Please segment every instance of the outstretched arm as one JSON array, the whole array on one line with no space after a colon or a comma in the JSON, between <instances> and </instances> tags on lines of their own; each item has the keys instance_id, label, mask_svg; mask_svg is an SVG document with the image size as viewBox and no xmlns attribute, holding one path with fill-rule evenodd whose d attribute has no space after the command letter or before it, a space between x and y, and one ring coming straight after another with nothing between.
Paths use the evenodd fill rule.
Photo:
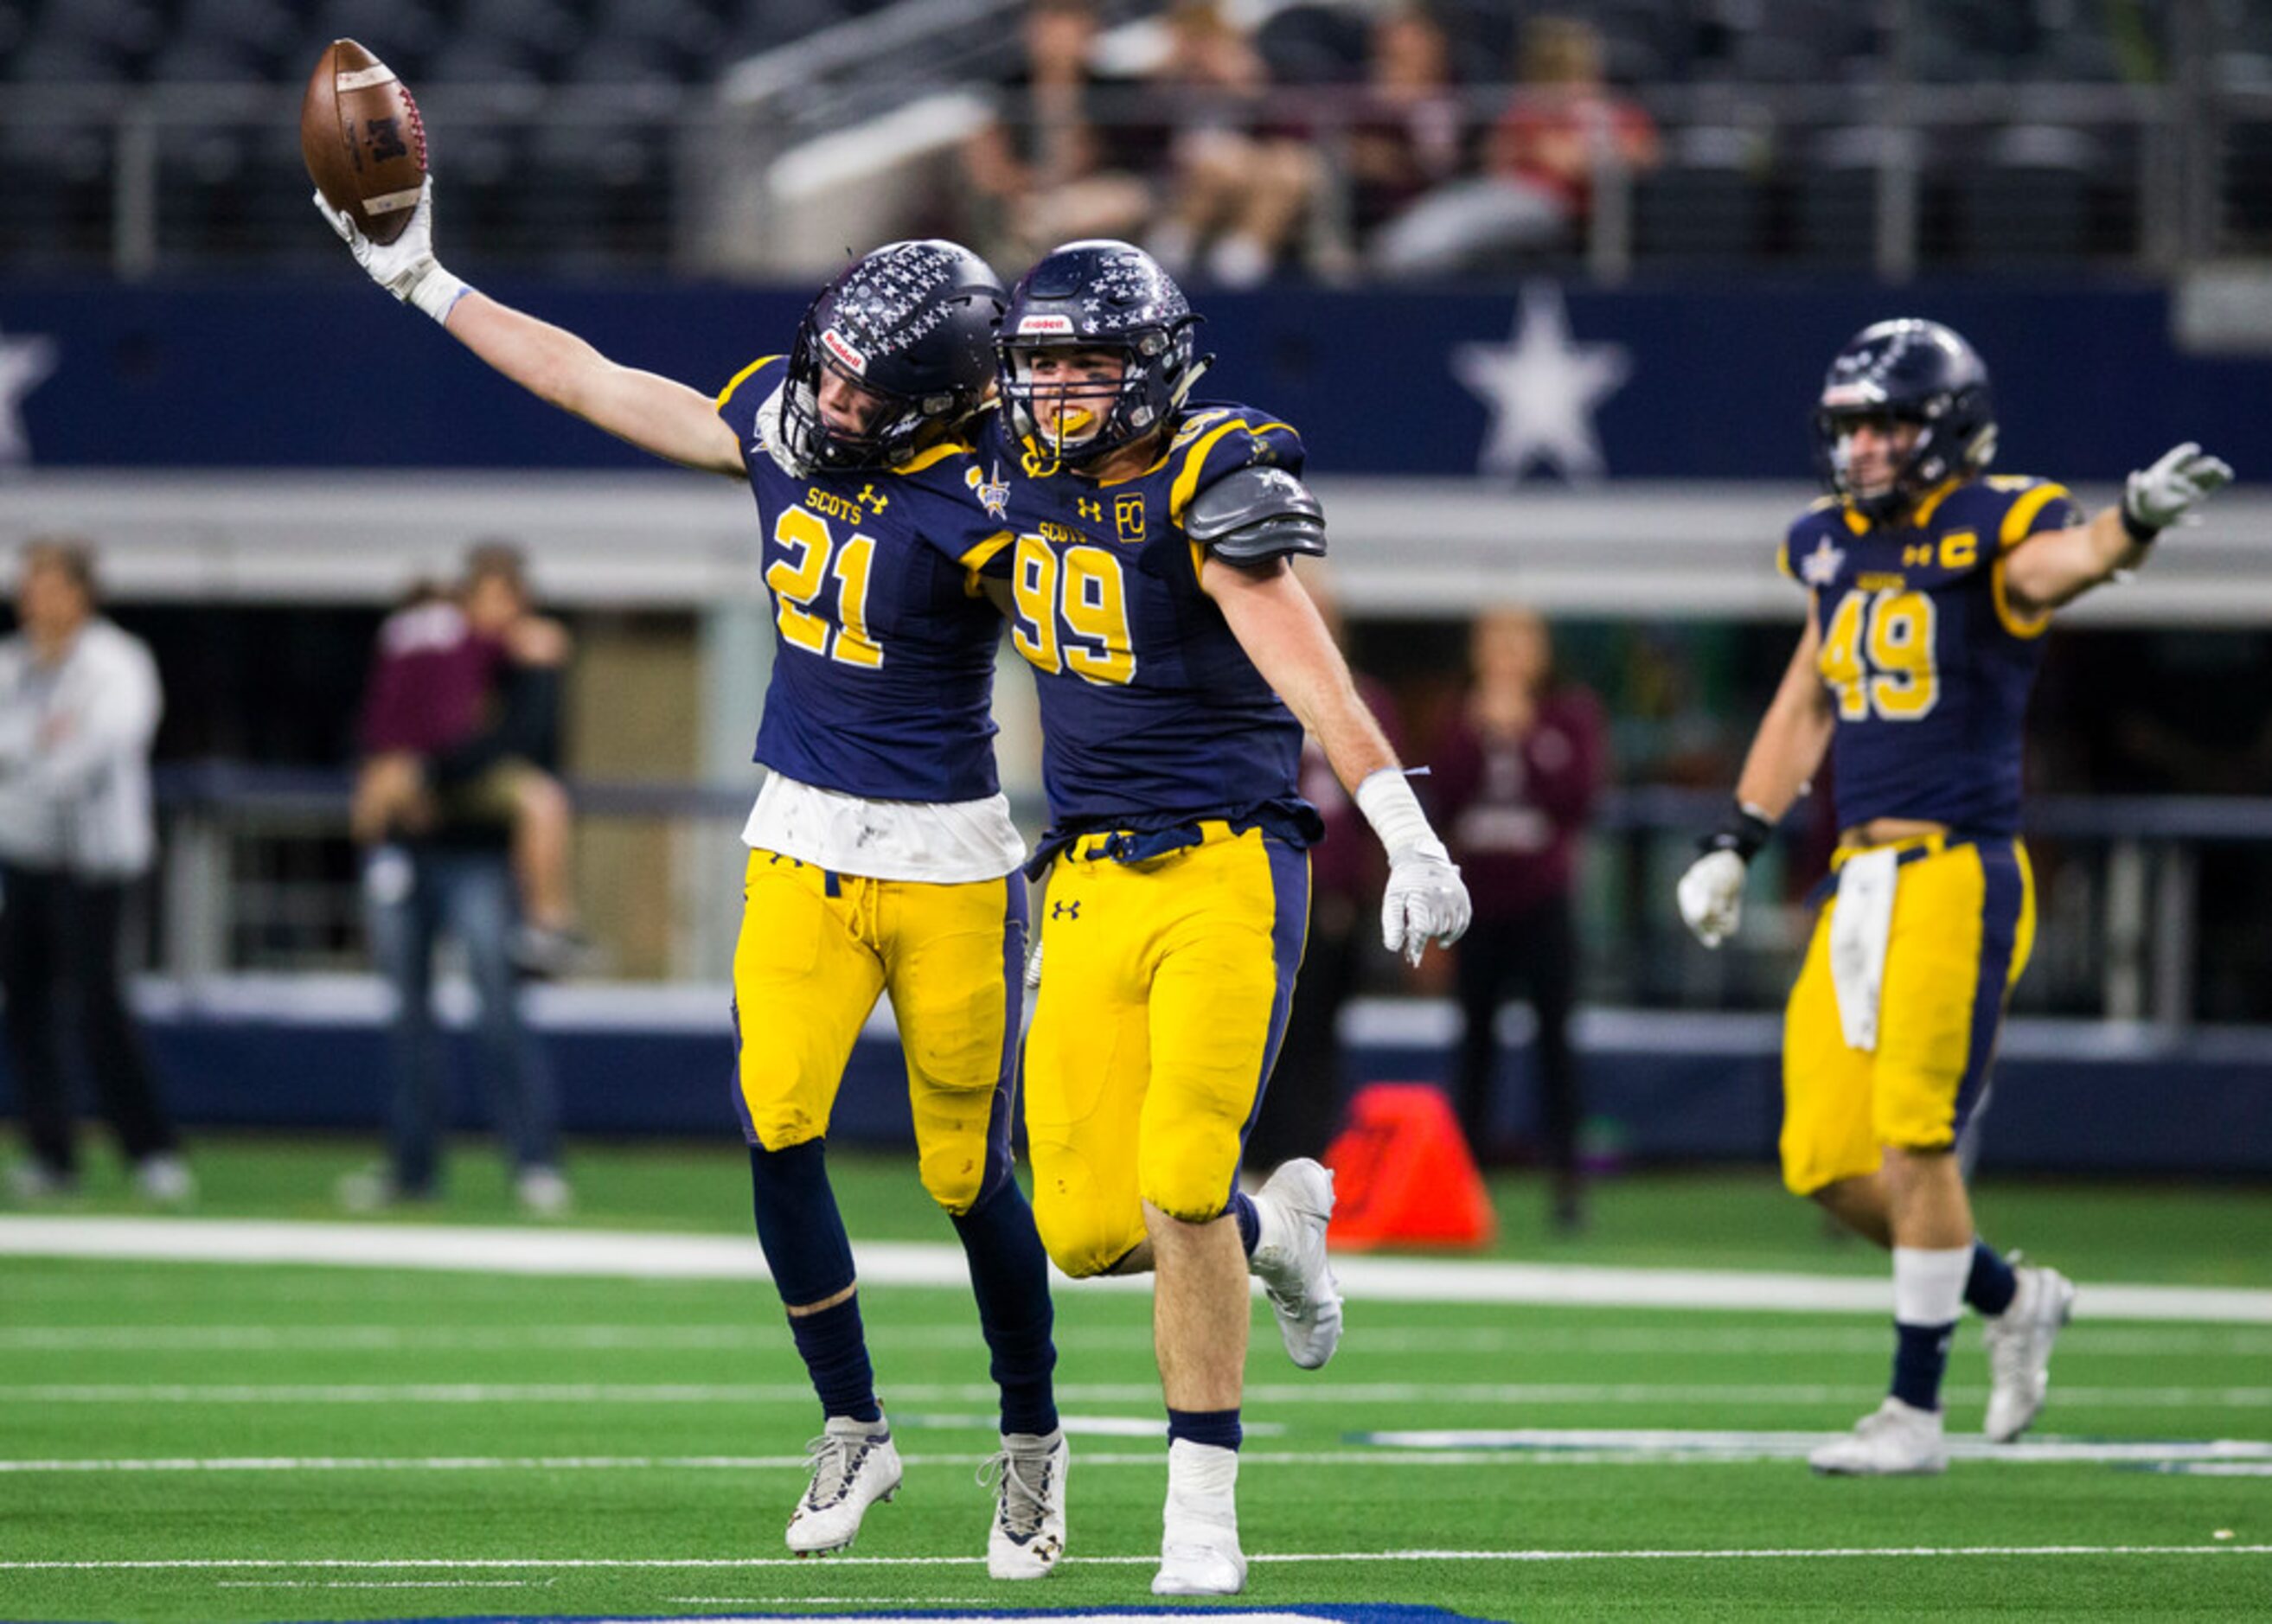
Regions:
<instances>
[{"instance_id":1,"label":"outstretched arm","mask_svg":"<svg viewBox=\"0 0 2272 1624\"><path fill-rule=\"evenodd\" d=\"M408 226L392 243L377 244L363 235L350 218L316 196L316 205L374 281L431 317L494 369L538 397L657 457L687 466L740 478L744 473L736 434L719 417L709 398L676 381L616 363L578 336L474 291L442 268L432 251L433 183L428 179Z\"/></svg>"},{"instance_id":2,"label":"outstretched arm","mask_svg":"<svg viewBox=\"0 0 2272 1624\"><path fill-rule=\"evenodd\" d=\"M2042 532L2016 545L2002 562L2008 600L2023 613L2040 614L2057 608L2121 570L2136 568L2162 529L2183 520L2191 510L2232 480L2234 472L2227 464L2189 442L2177 446L2149 467L2129 474L2123 501L2078 528Z\"/></svg>"}]
</instances>

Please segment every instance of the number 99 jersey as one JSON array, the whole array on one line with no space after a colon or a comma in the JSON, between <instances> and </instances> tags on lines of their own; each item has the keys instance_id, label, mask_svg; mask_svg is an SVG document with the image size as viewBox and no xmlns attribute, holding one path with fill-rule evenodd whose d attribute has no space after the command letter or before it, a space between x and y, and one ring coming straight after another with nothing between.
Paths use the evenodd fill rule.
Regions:
<instances>
[{"instance_id":1,"label":"number 99 jersey","mask_svg":"<svg viewBox=\"0 0 2272 1624\"><path fill-rule=\"evenodd\" d=\"M1183 515L1197 492L1236 470L1259 464L1299 473L1304 449L1292 428L1250 407L1214 403L1185 408L1163 454L1145 472L1103 484L1070 473L1046 473L1040 457L998 420L983 438L1006 502L1005 546L986 566L988 576L1007 577L1013 594L1013 645L1035 669L1051 829L1043 856L1065 836L1102 828L1152 831L1203 817L1268 821L1307 846L1318 832L1315 816L1297 790L1303 728L1250 660L1219 609L1198 585L1203 550L1182 529Z\"/></svg>"},{"instance_id":2,"label":"number 99 jersey","mask_svg":"<svg viewBox=\"0 0 2272 1624\"><path fill-rule=\"evenodd\" d=\"M803 784L869 799L935 803L980 801L998 793L990 695L1002 622L975 573L987 549L971 551L974 504L966 480L970 447L957 441L934 445L895 468L869 472L796 472L774 458L784 359L776 355L744 369L718 396L719 414L738 433L763 531L764 579L774 602L777 651L754 754L756 761Z\"/></svg>"},{"instance_id":3,"label":"number 99 jersey","mask_svg":"<svg viewBox=\"0 0 2272 1624\"><path fill-rule=\"evenodd\" d=\"M1938 822L1968 836L2014 836L2019 830L2024 716L2050 615L2024 615L2007 600L2005 555L2029 536L2082 523L2082 513L2060 485L2014 475L1944 484L1895 522L1872 523L1834 498L1819 502L1790 526L1777 567L1812 591L1820 645L1817 668L1830 694L1835 723L1832 750L1837 823L1848 829L1882 816Z\"/></svg>"}]
</instances>

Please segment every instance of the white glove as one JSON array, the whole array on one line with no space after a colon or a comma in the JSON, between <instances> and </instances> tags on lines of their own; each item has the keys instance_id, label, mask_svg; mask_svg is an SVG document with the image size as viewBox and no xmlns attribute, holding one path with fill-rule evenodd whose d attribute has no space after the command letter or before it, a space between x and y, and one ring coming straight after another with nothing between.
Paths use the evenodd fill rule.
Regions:
<instances>
[{"instance_id":1,"label":"white glove","mask_svg":"<svg viewBox=\"0 0 2272 1624\"><path fill-rule=\"evenodd\" d=\"M2124 504L2125 514L2139 526L2155 532L2181 521L2196 506L2235 478L2232 468L2220 458L2202 451L2197 443L2187 442L2173 448L2149 467L2128 473Z\"/></svg>"},{"instance_id":2,"label":"white glove","mask_svg":"<svg viewBox=\"0 0 2272 1624\"><path fill-rule=\"evenodd\" d=\"M1028 992L1037 990L1042 980L1043 967L1043 942L1037 935L1023 968L1023 985Z\"/></svg>"},{"instance_id":3,"label":"white glove","mask_svg":"<svg viewBox=\"0 0 2272 1624\"><path fill-rule=\"evenodd\" d=\"M1416 967L1431 939L1446 949L1458 941L1471 922L1472 905L1459 870L1440 841L1431 836L1391 855L1391 869L1382 903L1383 944Z\"/></svg>"},{"instance_id":4,"label":"white glove","mask_svg":"<svg viewBox=\"0 0 2272 1624\"><path fill-rule=\"evenodd\" d=\"M1707 949L1714 949L1737 931L1740 920L1742 897L1747 869L1745 860L1731 848L1706 852L1689 867L1678 883L1678 901L1684 921Z\"/></svg>"},{"instance_id":5,"label":"white glove","mask_svg":"<svg viewBox=\"0 0 2272 1624\"><path fill-rule=\"evenodd\" d=\"M439 323L445 323L452 306L468 289L464 282L440 267L432 250L433 183L430 175L422 185L420 197L403 232L391 243L380 244L365 236L348 212L333 208L318 191L313 197L315 206L350 250L356 261L371 279L398 299L412 304Z\"/></svg>"}]
</instances>

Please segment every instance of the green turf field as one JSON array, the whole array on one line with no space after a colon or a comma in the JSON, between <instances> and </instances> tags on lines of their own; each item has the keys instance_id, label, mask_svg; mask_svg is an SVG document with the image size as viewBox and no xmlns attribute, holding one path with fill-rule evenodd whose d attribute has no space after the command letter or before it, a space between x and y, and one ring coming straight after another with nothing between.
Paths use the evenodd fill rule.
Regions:
<instances>
[{"instance_id":1,"label":"green turf field","mask_svg":"<svg viewBox=\"0 0 2272 1624\"><path fill-rule=\"evenodd\" d=\"M863 1291L881 1384L909 1465L899 1501L876 1509L851 1560L789 1563L778 1539L818 1414L762 1281L489 1275L403 1270L0 1257L0 1619L199 1620L727 1613L1146 1605L1164 1473L1145 1296L1116 1290L1060 1293L1060 1401L1075 1433L1068 1563L1041 1585L991 1585L980 1561L990 1502L972 1476L992 1443L985 1355L963 1292L901 1285ZM2272 1322L2088 1318L2094 1281L2272 1289L2272 1191L1989 1184L1978 1201L1984 1228L2067 1268L2086 1294L2056 1362L2052 1405L2030 1447L1922 1481L1816 1481L1781 1434L1842 1428L1880 1396L1890 1344L1880 1316L1353 1300L1347 1342L1328 1371L1295 1372L1257 1312L1241 1495L1251 1612L1328 1603L1426 1603L1490 1620L2266 1618L2272 1615ZM1544 1241L1532 1186L1502 1185L1503 1258L1582 1264L1879 1274L1874 1254L1836 1244L1761 1171L1612 1181L1585 1237ZM742 1234L745 1171L733 1151L588 1149L579 1158L579 1228ZM200 1147L204 1217L333 1220L330 1184L358 1158L340 1144L243 1141ZM949 1240L902 1161L840 1156L833 1169L858 1240ZM446 1203L386 1223L494 1224L524 1233L490 1158L467 1153ZM1379 1434L1600 1429L1555 1448L1460 1448ZM1976 1433L1985 1369L1968 1324L1951 1367L1954 1429ZM2233 1443L2220 1460L2186 1451L2048 1450L2044 1440ZM61 1216L130 1213L112 1175Z\"/></svg>"}]
</instances>

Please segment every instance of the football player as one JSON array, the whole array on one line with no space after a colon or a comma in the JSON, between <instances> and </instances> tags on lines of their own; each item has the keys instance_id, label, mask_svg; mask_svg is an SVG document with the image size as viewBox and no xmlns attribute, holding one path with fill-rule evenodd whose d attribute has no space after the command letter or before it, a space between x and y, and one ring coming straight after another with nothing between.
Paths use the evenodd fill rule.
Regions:
<instances>
[{"instance_id":1,"label":"football player","mask_svg":"<svg viewBox=\"0 0 2272 1624\"><path fill-rule=\"evenodd\" d=\"M2054 610L2147 559L2157 536L2232 478L2227 465L2186 443L2129 477L2123 502L2089 520L2064 488L2037 478L1986 476L1998 436L1987 370L1969 343L1939 323L1895 319L1866 328L1832 361L1812 422L1828 495L1792 525L1778 562L1810 595L1807 625L1744 764L1730 815L1678 883L1684 920L1708 948L1737 929L1746 866L1828 755L1842 836L1823 908L1786 1012L1781 1157L1785 1183L1892 1254L1897 1345L1889 1397L1850 1433L1811 1456L1817 1471L1839 1474L1937 1474L1947 1464L1939 1392L1954 1324L1967 1304L1984 1316L1992 1378L1984 1432L1997 1442L2018 1438L2044 1404L2050 1353L2075 1293L2059 1272L2001 1255L1976 1236L1956 1144L1984 1094L2007 995L2027 963L2037 926L2032 883L2020 831L2023 712Z\"/></svg>"},{"instance_id":2,"label":"football player","mask_svg":"<svg viewBox=\"0 0 2272 1624\"><path fill-rule=\"evenodd\" d=\"M1026 1051L1025 1087L1038 1222L1051 1257L1071 1276L1155 1271L1155 1347L1169 1416L1170 1472L1156 1594L1236 1594L1245 1580L1234 1505L1250 1269L1264 1280L1289 1355L1304 1368L1324 1365L1341 1337L1343 1311L1324 1250L1332 1175L1306 1158L1282 1166L1252 1199L1235 1189L1241 1153L1282 1034L1307 924L1309 846L1320 827L1296 782L1306 726L1389 851L1383 936L1416 962L1431 939L1448 945L1468 924L1469 898L1289 562L1326 549L1321 509L1301 480L1302 442L1284 422L1241 405L1193 403L1195 317L1177 287L1149 256L1121 242L1066 244L1039 262L1013 289L998 342L1004 406L980 447L1005 514L990 570L1005 584L1014 645L1035 669L1051 825L1028 873L1054 863L1040 927L1046 963Z\"/></svg>"},{"instance_id":3,"label":"football player","mask_svg":"<svg viewBox=\"0 0 2272 1624\"><path fill-rule=\"evenodd\" d=\"M378 246L317 200L372 279L435 319L490 367L547 400L665 459L751 483L778 643L754 756L770 770L747 824L744 919L734 965L739 1108L751 1150L757 1232L826 1416L808 1483L786 1530L790 1550L810 1555L849 1546L870 1505L895 1493L902 1469L875 1391L848 1239L823 1166L825 1135L845 1062L880 992L890 991L906 1059L923 1181L962 1239L1002 1402L1002 1450L989 1471L997 1492L988 1568L997 1578L1033 1578L1051 1571L1064 1548L1066 1447L1054 1404L1052 1319L1044 1254L1009 1158L1027 917L1022 844L997 781L989 697L1002 622L975 577L988 549L960 550L968 431L990 391L1000 281L968 250L945 242L894 242L863 257L823 289L800 323L790 351L746 366L714 399L674 381L615 364L579 339L467 288L434 259L430 192L400 239Z\"/></svg>"}]
</instances>

